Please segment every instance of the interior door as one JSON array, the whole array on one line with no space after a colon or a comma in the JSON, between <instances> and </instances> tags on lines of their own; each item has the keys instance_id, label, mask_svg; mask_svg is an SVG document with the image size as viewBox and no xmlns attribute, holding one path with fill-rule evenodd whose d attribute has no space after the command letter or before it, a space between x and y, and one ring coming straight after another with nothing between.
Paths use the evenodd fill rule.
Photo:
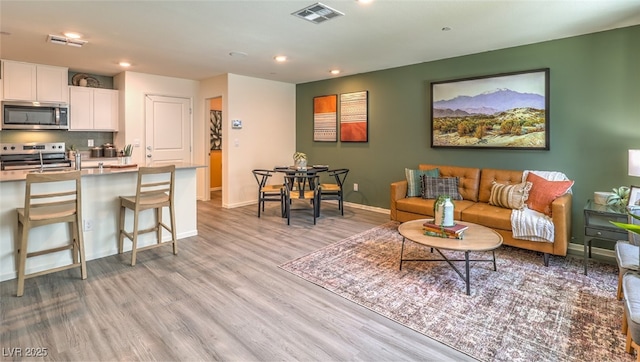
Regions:
<instances>
[{"instance_id":1,"label":"interior door","mask_svg":"<svg viewBox=\"0 0 640 362\"><path fill-rule=\"evenodd\" d=\"M191 120L191 100L186 98L151 95L147 95L145 103L146 134L145 151L147 162L192 162L191 143L192 143Z\"/></svg>"}]
</instances>

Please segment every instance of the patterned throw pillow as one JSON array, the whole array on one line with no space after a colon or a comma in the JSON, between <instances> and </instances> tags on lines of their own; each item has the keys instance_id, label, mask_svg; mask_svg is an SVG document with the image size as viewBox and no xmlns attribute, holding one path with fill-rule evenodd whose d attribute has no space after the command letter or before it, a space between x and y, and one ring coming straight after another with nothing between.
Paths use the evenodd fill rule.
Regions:
<instances>
[{"instance_id":1,"label":"patterned throw pillow","mask_svg":"<svg viewBox=\"0 0 640 362\"><path fill-rule=\"evenodd\" d=\"M416 170L405 168L406 179L408 183L407 192L407 197L414 197L422 195L422 189L421 176L426 175L435 177L439 177L439 169L437 168L432 169L428 170Z\"/></svg>"},{"instance_id":2,"label":"patterned throw pillow","mask_svg":"<svg viewBox=\"0 0 640 362\"><path fill-rule=\"evenodd\" d=\"M551 204L556 198L566 194L575 182L570 180L562 181L550 181L531 172L529 172L527 176L527 181L532 183L532 187L529 193L529 197L526 203L528 208L545 214L551 217Z\"/></svg>"},{"instance_id":3,"label":"patterned throw pillow","mask_svg":"<svg viewBox=\"0 0 640 362\"><path fill-rule=\"evenodd\" d=\"M493 181L490 195L489 204L505 208L520 210L524 208L527 198L528 200L529 192L532 186L532 182L525 182L518 184L513 184L509 185L498 183Z\"/></svg>"},{"instance_id":4,"label":"patterned throw pillow","mask_svg":"<svg viewBox=\"0 0 640 362\"><path fill-rule=\"evenodd\" d=\"M444 178L427 176L421 176L422 180L422 198L427 199L434 199L441 195L446 195L450 196L452 200L461 200L463 199L458 190L459 179L456 177L446 177Z\"/></svg>"}]
</instances>

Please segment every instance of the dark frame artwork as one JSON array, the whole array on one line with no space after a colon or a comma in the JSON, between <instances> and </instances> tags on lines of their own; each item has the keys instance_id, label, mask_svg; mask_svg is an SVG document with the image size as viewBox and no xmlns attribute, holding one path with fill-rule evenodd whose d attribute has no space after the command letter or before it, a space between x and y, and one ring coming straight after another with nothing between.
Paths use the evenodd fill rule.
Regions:
<instances>
[{"instance_id":1,"label":"dark frame artwork","mask_svg":"<svg viewBox=\"0 0 640 362\"><path fill-rule=\"evenodd\" d=\"M432 82L430 103L431 119L431 148L460 148L546 150L550 150L549 117L549 68L444 81Z\"/></svg>"},{"instance_id":2,"label":"dark frame artwork","mask_svg":"<svg viewBox=\"0 0 640 362\"><path fill-rule=\"evenodd\" d=\"M341 142L368 142L368 91L358 91L360 92L344 93L340 95L340 138Z\"/></svg>"},{"instance_id":3,"label":"dark frame artwork","mask_svg":"<svg viewBox=\"0 0 640 362\"><path fill-rule=\"evenodd\" d=\"M313 102L313 140L321 142L337 142L337 94L329 95L314 97Z\"/></svg>"}]
</instances>

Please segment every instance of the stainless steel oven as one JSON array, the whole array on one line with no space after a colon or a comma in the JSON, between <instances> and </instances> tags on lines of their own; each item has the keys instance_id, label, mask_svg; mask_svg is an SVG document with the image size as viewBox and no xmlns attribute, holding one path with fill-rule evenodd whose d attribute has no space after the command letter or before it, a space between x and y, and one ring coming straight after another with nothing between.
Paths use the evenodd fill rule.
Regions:
<instances>
[{"instance_id":1,"label":"stainless steel oven","mask_svg":"<svg viewBox=\"0 0 640 362\"><path fill-rule=\"evenodd\" d=\"M69 120L68 113L69 109L67 104L30 102L14 102L4 101L2 104L2 129L44 130L58 129L63 130L69 130Z\"/></svg>"},{"instance_id":2,"label":"stainless steel oven","mask_svg":"<svg viewBox=\"0 0 640 362\"><path fill-rule=\"evenodd\" d=\"M0 170L34 169L67 168L71 168L71 161L66 157L64 141L54 143L4 143L0 144Z\"/></svg>"}]
</instances>

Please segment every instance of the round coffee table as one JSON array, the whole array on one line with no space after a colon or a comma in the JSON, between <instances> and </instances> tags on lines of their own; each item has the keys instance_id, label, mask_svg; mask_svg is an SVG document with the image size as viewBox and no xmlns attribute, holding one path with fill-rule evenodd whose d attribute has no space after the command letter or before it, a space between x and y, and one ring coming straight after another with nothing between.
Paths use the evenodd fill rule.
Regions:
<instances>
[{"instance_id":1,"label":"round coffee table","mask_svg":"<svg viewBox=\"0 0 640 362\"><path fill-rule=\"evenodd\" d=\"M469 262L493 262L494 271L497 270L495 258L495 249L502 245L503 241L502 236L492 229L483 226L468 222L456 221L456 223L462 224L468 226L463 235L463 239L454 239L425 235L424 231L422 227L424 222L432 219L420 219L403 223L398 228L399 233L403 236L402 248L400 258L400 269L401 271L403 262L410 261L444 261L448 263L466 283L466 294L470 296L470 291ZM403 256L405 240L408 240L431 248L436 250L441 255L443 259L404 259ZM461 251L465 253L465 258L457 260L448 258L443 254L441 250ZM492 251L492 259L469 259L469 252L483 252L485 251ZM460 262L465 261L465 273L464 276L452 262Z\"/></svg>"}]
</instances>

